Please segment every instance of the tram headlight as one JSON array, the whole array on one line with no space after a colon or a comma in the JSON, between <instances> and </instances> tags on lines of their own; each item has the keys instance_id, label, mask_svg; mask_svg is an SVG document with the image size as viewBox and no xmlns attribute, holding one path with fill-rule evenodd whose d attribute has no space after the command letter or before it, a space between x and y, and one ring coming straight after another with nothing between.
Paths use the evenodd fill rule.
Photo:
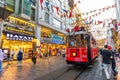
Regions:
<instances>
[{"instance_id":1,"label":"tram headlight","mask_svg":"<svg viewBox=\"0 0 120 80\"><path fill-rule=\"evenodd\" d=\"M78 54L74 52L72 53L73 57L76 57L77 55Z\"/></svg>"}]
</instances>

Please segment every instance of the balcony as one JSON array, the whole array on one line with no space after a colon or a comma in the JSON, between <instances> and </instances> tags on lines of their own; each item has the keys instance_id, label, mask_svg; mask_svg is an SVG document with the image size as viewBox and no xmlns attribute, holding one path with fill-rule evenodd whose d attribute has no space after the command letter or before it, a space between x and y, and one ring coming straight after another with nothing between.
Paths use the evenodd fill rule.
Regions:
<instances>
[{"instance_id":1,"label":"balcony","mask_svg":"<svg viewBox=\"0 0 120 80\"><path fill-rule=\"evenodd\" d=\"M0 18L5 19L6 18L14 12L14 5L12 5L8 3L7 4L7 0L5 3L5 0L0 0Z\"/></svg>"}]
</instances>

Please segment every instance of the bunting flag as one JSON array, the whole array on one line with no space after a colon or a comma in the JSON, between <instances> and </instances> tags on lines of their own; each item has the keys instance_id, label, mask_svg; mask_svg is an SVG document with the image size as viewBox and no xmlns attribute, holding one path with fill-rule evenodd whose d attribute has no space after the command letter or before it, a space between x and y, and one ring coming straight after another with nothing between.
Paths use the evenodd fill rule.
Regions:
<instances>
[{"instance_id":1,"label":"bunting flag","mask_svg":"<svg viewBox=\"0 0 120 80\"><path fill-rule=\"evenodd\" d=\"M74 15L72 15L72 10L69 14L69 18L70 18Z\"/></svg>"},{"instance_id":2,"label":"bunting flag","mask_svg":"<svg viewBox=\"0 0 120 80\"><path fill-rule=\"evenodd\" d=\"M41 9L43 9L42 2L43 4L43 0L40 0Z\"/></svg>"},{"instance_id":3,"label":"bunting flag","mask_svg":"<svg viewBox=\"0 0 120 80\"><path fill-rule=\"evenodd\" d=\"M94 13L98 11L102 11L103 12L112 8L118 7L116 6L118 5L114 4L113 5L105 7L98 9L87 12L81 13L84 15L89 15L89 14L94 12Z\"/></svg>"},{"instance_id":4,"label":"bunting flag","mask_svg":"<svg viewBox=\"0 0 120 80\"><path fill-rule=\"evenodd\" d=\"M49 2L47 1L45 1L45 4L48 11L50 11L49 6Z\"/></svg>"},{"instance_id":5,"label":"bunting flag","mask_svg":"<svg viewBox=\"0 0 120 80\"><path fill-rule=\"evenodd\" d=\"M56 6L56 11L59 16L59 8L60 7Z\"/></svg>"}]
</instances>

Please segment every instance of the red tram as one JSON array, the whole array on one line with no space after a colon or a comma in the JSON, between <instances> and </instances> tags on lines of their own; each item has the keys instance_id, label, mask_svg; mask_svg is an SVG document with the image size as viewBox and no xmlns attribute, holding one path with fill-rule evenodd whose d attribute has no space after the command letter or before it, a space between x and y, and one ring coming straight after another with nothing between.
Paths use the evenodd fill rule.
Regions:
<instances>
[{"instance_id":1,"label":"red tram","mask_svg":"<svg viewBox=\"0 0 120 80\"><path fill-rule=\"evenodd\" d=\"M79 64L79 65L92 63L94 59L98 56L98 50L97 46L96 41L92 35L91 33L87 32L84 30L79 30L81 31L73 32L69 32L67 36L67 45L66 56L66 60L67 64L77 64L75 65Z\"/></svg>"}]
</instances>

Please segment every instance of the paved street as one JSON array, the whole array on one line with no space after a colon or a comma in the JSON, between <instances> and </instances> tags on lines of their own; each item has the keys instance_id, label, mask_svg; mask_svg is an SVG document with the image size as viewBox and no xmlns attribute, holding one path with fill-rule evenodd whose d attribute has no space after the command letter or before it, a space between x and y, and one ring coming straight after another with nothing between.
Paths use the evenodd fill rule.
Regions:
<instances>
[{"instance_id":1,"label":"paved street","mask_svg":"<svg viewBox=\"0 0 120 80\"><path fill-rule=\"evenodd\" d=\"M23 61L23 63L22 67L17 67L17 62L15 61L9 65L7 65L7 62L4 62L3 65L3 71L4 72L0 73L0 80L39 80L44 79L46 80L50 78L55 78L57 74L58 75L62 73L66 70L67 70L72 67L71 65L67 65L64 58L62 57L58 57L54 56L54 57L45 58L41 58L37 59L37 64L35 65L32 63L30 59L26 60ZM92 68L88 68L84 73L84 74L81 75L84 77L79 76L77 80L89 79L92 80L92 79L95 80L105 80L105 74L100 75L100 70L98 66L95 66L96 64L94 66L92 70ZM72 79L72 76L77 76L72 73L77 74L82 70L78 69L73 69L73 68L69 71L67 72L70 72L64 75L65 76L70 76L70 74ZM120 63L117 63L118 69L119 70L120 70L120 66L119 68ZM118 79L116 80L120 80L120 73L118 75ZM57 80L63 79L63 77L61 77ZM68 79L70 78L65 78Z\"/></svg>"},{"instance_id":2,"label":"paved street","mask_svg":"<svg viewBox=\"0 0 120 80\"><path fill-rule=\"evenodd\" d=\"M0 76L0 80L32 80L36 79L36 78L51 72L68 64L65 63L65 62L64 58L60 57L51 57L49 58L39 59L38 58L37 63L38 64L34 65L29 58L29 60L24 60L23 62L23 66L21 67L17 67L17 64L15 60L11 65L7 65L6 61L3 65L4 70L3 71Z\"/></svg>"}]
</instances>

